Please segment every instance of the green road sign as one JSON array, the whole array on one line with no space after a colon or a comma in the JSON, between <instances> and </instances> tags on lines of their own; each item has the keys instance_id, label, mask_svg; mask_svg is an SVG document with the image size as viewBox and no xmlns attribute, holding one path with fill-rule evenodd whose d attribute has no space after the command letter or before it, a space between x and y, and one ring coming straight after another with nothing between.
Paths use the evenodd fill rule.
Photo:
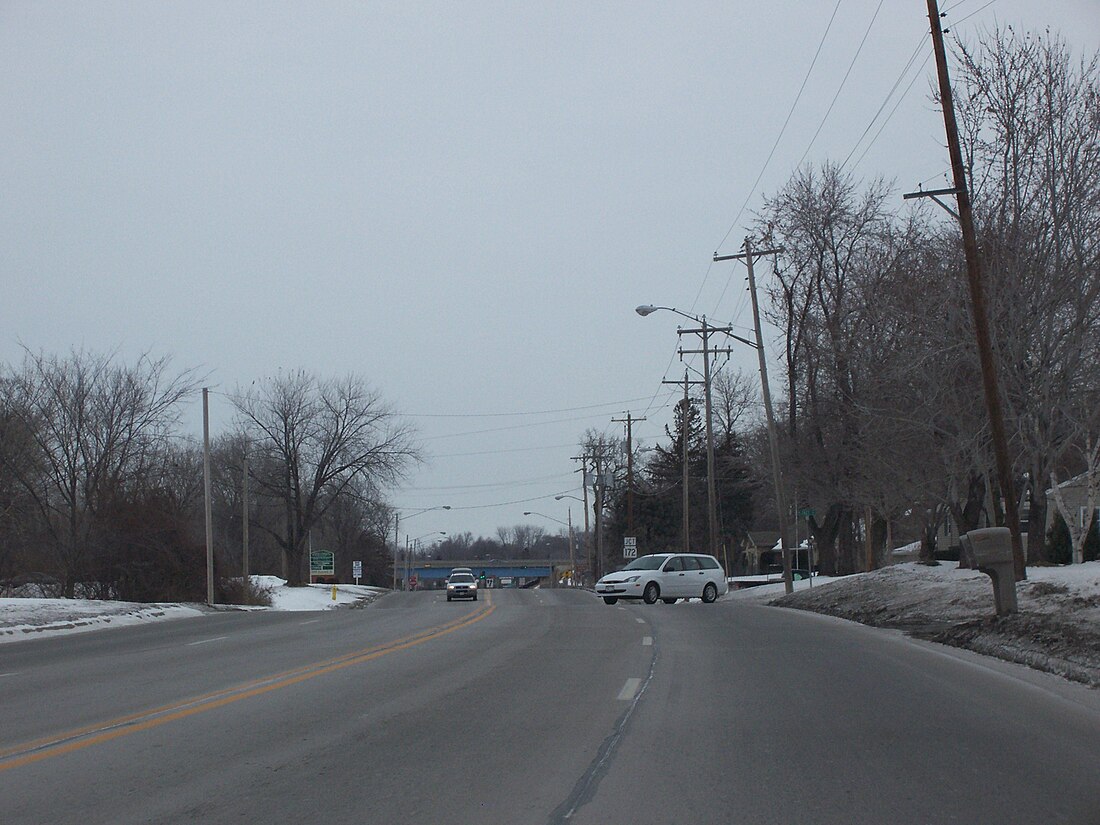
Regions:
<instances>
[{"instance_id":1,"label":"green road sign","mask_svg":"<svg viewBox=\"0 0 1100 825\"><path fill-rule=\"evenodd\" d=\"M330 551L311 551L310 556L310 575L335 575L334 553Z\"/></svg>"}]
</instances>

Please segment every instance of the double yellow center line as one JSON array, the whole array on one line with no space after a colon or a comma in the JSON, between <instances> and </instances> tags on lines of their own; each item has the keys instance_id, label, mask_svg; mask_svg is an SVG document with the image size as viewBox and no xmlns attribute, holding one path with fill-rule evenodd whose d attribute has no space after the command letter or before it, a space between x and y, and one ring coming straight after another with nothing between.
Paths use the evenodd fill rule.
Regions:
<instances>
[{"instance_id":1,"label":"double yellow center line","mask_svg":"<svg viewBox=\"0 0 1100 825\"><path fill-rule=\"evenodd\" d=\"M23 766L99 744L296 684L348 667L368 662L386 655L422 644L470 626L488 617L495 609L489 598L486 605L473 613L400 639L249 682L223 690L188 699L181 702L95 724L0 750L0 772Z\"/></svg>"}]
</instances>

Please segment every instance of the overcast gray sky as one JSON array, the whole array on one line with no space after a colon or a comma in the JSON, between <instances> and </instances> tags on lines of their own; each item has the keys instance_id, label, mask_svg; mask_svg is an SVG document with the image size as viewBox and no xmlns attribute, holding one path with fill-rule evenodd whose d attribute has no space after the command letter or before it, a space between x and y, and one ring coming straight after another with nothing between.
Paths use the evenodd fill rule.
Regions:
<instances>
[{"instance_id":1,"label":"overcast gray sky","mask_svg":"<svg viewBox=\"0 0 1100 825\"><path fill-rule=\"evenodd\" d=\"M202 367L219 393L283 370L302 368L327 376L361 373L418 427L428 460L392 498L406 512L449 504L405 522L413 537L437 530L492 535L498 525L557 524L522 511L567 520L565 493L581 494L572 456L586 428L622 432L612 417L645 416L634 437L652 445L671 416L669 378L678 378L676 315L635 315L640 302L674 306L746 328L751 324L741 265L710 266L713 251L736 252L762 196L780 189L800 162L845 161L860 176L896 179L899 193L944 180L943 120L928 98L933 67L924 0L768 0L764 2L179 2L4 2L0 3L0 110L2 117L0 251L5 289L0 308L0 361L19 362L21 347L63 353L74 347L172 355L177 367ZM954 34L967 39L995 23L1061 31L1082 54L1100 48L1099 0L941 0ZM215 432L231 420L228 398L212 396ZM866 41L816 141L810 143L866 34ZM755 354L745 347L726 368L755 370ZM197 404L187 421L201 435Z\"/></svg>"}]
</instances>

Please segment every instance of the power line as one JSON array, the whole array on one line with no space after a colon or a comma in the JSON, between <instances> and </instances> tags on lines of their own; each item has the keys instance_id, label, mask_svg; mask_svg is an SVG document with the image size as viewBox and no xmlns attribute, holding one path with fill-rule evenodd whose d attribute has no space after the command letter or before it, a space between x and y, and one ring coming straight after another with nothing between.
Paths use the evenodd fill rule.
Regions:
<instances>
[{"instance_id":1,"label":"power line","mask_svg":"<svg viewBox=\"0 0 1100 825\"><path fill-rule=\"evenodd\" d=\"M456 491L486 489L503 487L526 486L545 483L550 481L561 480L571 477L572 473L558 473L549 476L533 479L483 484L424 487L400 487L400 492Z\"/></svg>"},{"instance_id":2,"label":"power line","mask_svg":"<svg viewBox=\"0 0 1100 825\"><path fill-rule=\"evenodd\" d=\"M721 248L737 225L740 218L754 194L772 158L806 86L840 6L842 0L837 0L819 44L779 133L750 191L730 227L716 248Z\"/></svg>"},{"instance_id":3,"label":"power line","mask_svg":"<svg viewBox=\"0 0 1100 825\"><path fill-rule=\"evenodd\" d=\"M596 418L601 418L605 415L597 413L583 416L548 420L479 430L430 436L424 437L422 441L431 441L468 436L523 429L554 424L590 420Z\"/></svg>"},{"instance_id":4,"label":"power line","mask_svg":"<svg viewBox=\"0 0 1100 825\"><path fill-rule=\"evenodd\" d=\"M544 415L598 409L606 407L618 407L622 405L646 400L644 396L629 399L584 406L534 411L525 411L490 413L423 414L401 414L405 417L414 418L479 418L502 417L513 417L535 415Z\"/></svg>"},{"instance_id":5,"label":"power line","mask_svg":"<svg viewBox=\"0 0 1100 825\"><path fill-rule=\"evenodd\" d=\"M923 33L897 78L874 115L870 120L846 158L840 165L840 169L844 169L876 122L915 62L925 42Z\"/></svg>"},{"instance_id":6,"label":"power line","mask_svg":"<svg viewBox=\"0 0 1100 825\"><path fill-rule=\"evenodd\" d=\"M468 457L503 454L521 452L528 452L553 449L572 449L578 446L574 443L567 444L500 449L496 450L457 453L443 454L433 454L431 458L445 458Z\"/></svg>"},{"instance_id":7,"label":"power line","mask_svg":"<svg viewBox=\"0 0 1100 825\"><path fill-rule=\"evenodd\" d=\"M925 58L918 70L902 93L874 136L868 143L859 157L853 165L853 167L859 166L866 154L874 144L892 118L902 102L906 97L917 79L921 76L921 72L928 61L933 56L930 52Z\"/></svg>"},{"instance_id":8,"label":"power line","mask_svg":"<svg viewBox=\"0 0 1100 825\"><path fill-rule=\"evenodd\" d=\"M880 0L847 69L821 121L802 156L795 167L800 167L806 158L820 133L833 109L851 73L883 4L884 0Z\"/></svg>"},{"instance_id":9,"label":"power line","mask_svg":"<svg viewBox=\"0 0 1100 825\"><path fill-rule=\"evenodd\" d=\"M571 487L564 490L542 496L483 505L457 506L452 506L450 510L454 511L486 509L545 500L558 495L564 495L572 492L576 487Z\"/></svg>"}]
</instances>

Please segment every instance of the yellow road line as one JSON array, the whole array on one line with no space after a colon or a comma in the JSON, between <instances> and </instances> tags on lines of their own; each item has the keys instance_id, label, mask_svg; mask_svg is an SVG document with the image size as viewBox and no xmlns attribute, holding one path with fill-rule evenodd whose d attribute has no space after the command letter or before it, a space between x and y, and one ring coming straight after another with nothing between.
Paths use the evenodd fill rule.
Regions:
<instances>
[{"instance_id":1,"label":"yellow road line","mask_svg":"<svg viewBox=\"0 0 1100 825\"><path fill-rule=\"evenodd\" d=\"M257 696L354 665L365 663L391 653L407 649L441 637L479 622L495 612L491 597L487 592L487 605L470 616L465 616L398 640L319 662L156 709L130 715L19 745L0 751L0 772L19 767L88 747Z\"/></svg>"}]
</instances>

